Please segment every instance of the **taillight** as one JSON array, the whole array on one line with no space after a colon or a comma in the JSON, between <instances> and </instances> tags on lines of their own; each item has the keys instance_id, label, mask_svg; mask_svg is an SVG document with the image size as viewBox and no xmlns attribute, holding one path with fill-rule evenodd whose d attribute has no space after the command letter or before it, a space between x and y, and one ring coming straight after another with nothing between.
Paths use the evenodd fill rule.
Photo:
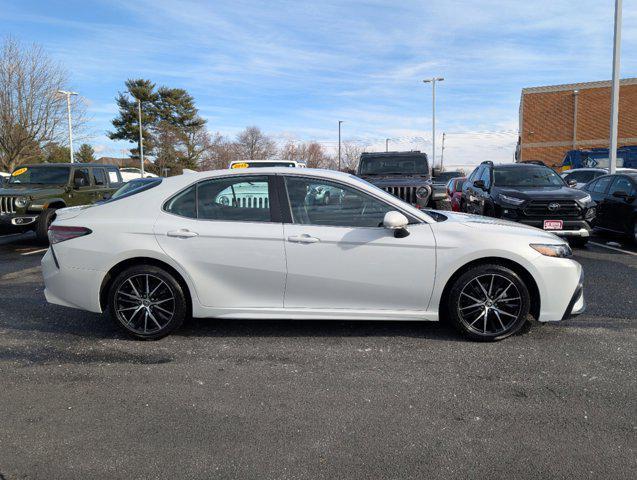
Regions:
<instances>
[{"instance_id":1,"label":"taillight","mask_svg":"<svg viewBox=\"0 0 637 480\"><path fill-rule=\"evenodd\" d=\"M48 235L50 244L56 244L68 240L87 235L93 231L84 227L67 226L63 226L51 225L48 230Z\"/></svg>"}]
</instances>

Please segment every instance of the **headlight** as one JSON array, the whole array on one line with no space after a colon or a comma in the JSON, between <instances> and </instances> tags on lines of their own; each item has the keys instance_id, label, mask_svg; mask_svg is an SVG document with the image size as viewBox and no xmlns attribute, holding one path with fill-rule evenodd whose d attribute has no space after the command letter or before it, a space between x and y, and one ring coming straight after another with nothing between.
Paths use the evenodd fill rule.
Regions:
<instances>
[{"instance_id":1,"label":"headlight","mask_svg":"<svg viewBox=\"0 0 637 480\"><path fill-rule=\"evenodd\" d=\"M572 250L568 244L530 244L530 247L542 254L546 256L553 257L566 258L572 256Z\"/></svg>"},{"instance_id":2,"label":"headlight","mask_svg":"<svg viewBox=\"0 0 637 480\"><path fill-rule=\"evenodd\" d=\"M592 203L592 197L588 194L583 197L578 199L579 202L584 205L588 205L588 204Z\"/></svg>"},{"instance_id":3,"label":"headlight","mask_svg":"<svg viewBox=\"0 0 637 480\"><path fill-rule=\"evenodd\" d=\"M519 206L525 202L525 201L526 200L508 196L503 194L499 194L498 197L502 202L507 203L511 205Z\"/></svg>"},{"instance_id":4,"label":"headlight","mask_svg":"<svg viewBox=\"0 0 637 480\"><path fill-rule=\"evenodd\" d=\"M422 199L422 198L426 198L429 194L429 189L426 187L421 187L417 189L416 194L417 198Z\"/></svg>"},{"instance_id":5,"label":"headlight","mask_svg":"<svg viewBox=\"0 0 637 480\"><path fill-rule=\"evenodd\" d=\"M27 206L29 202L29 197L18 197L15 199L15 203L16 207L21 208L23 208Z\"/></svg>"}]
</instances>

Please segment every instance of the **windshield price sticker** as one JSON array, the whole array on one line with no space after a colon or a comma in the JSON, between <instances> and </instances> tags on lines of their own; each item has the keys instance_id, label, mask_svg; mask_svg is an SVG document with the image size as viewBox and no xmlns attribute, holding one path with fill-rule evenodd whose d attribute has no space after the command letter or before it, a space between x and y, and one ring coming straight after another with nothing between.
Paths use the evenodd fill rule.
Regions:
<instances>
[{"instance_id":1,"label":"windshield price sticker","mask_svg":"<svg viewBox=\"0 0 637 480\"><path fill-rule=\"evenodd\" d=\"M24 173L29 169L25 168L21 168L17 170L15 170L12 174L12 176L15 177L20 175Z\"/></svg>"}]
</instances>

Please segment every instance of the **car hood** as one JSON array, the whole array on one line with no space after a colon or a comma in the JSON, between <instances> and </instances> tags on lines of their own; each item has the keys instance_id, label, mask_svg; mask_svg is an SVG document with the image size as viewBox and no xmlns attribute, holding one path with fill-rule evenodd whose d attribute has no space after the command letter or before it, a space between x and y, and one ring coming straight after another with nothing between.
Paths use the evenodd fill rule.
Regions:
<instances>
[{"instance_id":1,"label":"car hood","mask_svg":"<svg viewBox=\"0 0 637 480\"><path fill-rule=\"evenodd\" d=\"M491 230L491 231L523 236L528 237L537 237L538 240L549 241L556 243L564 243L564 240L552 233L527 225L519 223L495 218L456 212L452 212L444 211L443 214L448 218L446 221L456 222L460 223L469 228L480 230L482 232Z\"/></svg>"},{"instance_id":2,"label":"car hood","mask_svg":"<svg viewBox=\"0 0 637 480\"><path fill-rule=\"evenodd\" d=\"M53 187L49 185L38 185L16 184L4 185L0 190L0 195L13 196L31 196L36 197L61 195L64 191L64 187Z\"/></svg>"},{"instance_id":3,"label":"car hood","mask_svg":"<svg viewBox=\"0 0 637 480\"><path fill-rule=\"evenodd\" d=\"M379 187L400 186L422 186L423 184L430 183L429 177L424 175L390 175L386 176L376 175L362 175L361 178L374 185Z\"/></svg>"},{"instance_id":4,"label":"car hood","mask_svg":"<svg viewBox=\"0 0 637 480\"><path fill-rule=\"evenodd\" d=\"M579 200L587 196L587 194L579 190L564 186L562 187L553 186L549 187L519 188L507 188L503 187L494 189L499 193L509 196L526 200Z\"/></svg>"}]
</instances>

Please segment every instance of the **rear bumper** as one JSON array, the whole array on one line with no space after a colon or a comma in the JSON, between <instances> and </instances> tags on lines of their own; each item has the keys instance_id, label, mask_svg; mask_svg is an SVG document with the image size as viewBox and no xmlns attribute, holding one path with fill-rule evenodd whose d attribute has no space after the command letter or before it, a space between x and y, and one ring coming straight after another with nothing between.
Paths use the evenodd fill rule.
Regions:
<instances>
[{"instance_id":1,"label":"rear bumper","mask_svg":"<svg viewBox=\"0 0 637 480\"><path fill-rule=\"evenodd\" d=\"M97 313L101 313L99 293L105 273L97 270L90 270L60 266L59 267L50 247L41 261L42 272L45 286L44 293L47 301L54 304L91 311Z\"/></svg>"}]
</instances>

